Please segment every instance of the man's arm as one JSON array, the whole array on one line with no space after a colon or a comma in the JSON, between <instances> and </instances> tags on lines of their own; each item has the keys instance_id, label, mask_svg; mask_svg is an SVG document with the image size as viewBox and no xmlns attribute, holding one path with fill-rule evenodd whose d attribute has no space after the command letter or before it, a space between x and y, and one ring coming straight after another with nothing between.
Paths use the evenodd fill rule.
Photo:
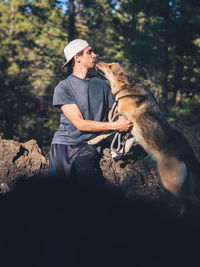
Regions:
<instances>
[{"instance_id":1,"label":"man's arm","mask_svg":"<svg viewBox=\"0 0 200 267\"><path fill-rule=\"evenodd\" d=\"M82 115L77 105L75 104L66 104L61 106L62 111L65 115L79 131L90 131L95 132L111 130L126 131L130 130L128 129L133 126L133 123L126 119L122 117L117 120L118 121L110 122L102 122L89 120L85 120Z\"/></svg>"}]
</instances>

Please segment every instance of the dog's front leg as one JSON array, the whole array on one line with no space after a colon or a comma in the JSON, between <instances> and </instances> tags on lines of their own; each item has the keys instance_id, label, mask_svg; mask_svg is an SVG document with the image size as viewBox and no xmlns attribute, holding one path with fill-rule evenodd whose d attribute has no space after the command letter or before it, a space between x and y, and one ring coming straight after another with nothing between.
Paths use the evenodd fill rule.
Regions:
<instances>
[{"instance_id":1,"label":"dog's front leg","mask_svg":"<svg viewBox=\"0 0 200 267\"><path fill-rule=\"evenodd\" d=\"M92 145L96 145L97 144L108 137L116 133L118 131L114 131L110 132L103 134L97 136L87 142L88 144Z\"/></svg>"}]
</instances>

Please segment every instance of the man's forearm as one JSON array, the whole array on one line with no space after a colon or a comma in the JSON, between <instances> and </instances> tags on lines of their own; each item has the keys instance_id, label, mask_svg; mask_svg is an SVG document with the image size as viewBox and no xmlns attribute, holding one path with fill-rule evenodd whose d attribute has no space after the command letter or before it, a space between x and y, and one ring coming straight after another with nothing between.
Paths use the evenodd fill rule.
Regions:
<instances>
[{"instance_id":1,"label":"man's forearm","mask_svg":"<svg viewBox=\"0 0 200 267\"><path fill-rule=\"evenodd\" d=\"M107 131L113 130L126 131L132 126L132 122L128 121L123 118L120 119L120 117L117 121L111 122L102 122L89 120L85 120L76 104L66 104L61 107L61 108L66 117L70 120L73 125L80 131L96 132Z\"/></svg>"},{"instance_id":2,"label":"man's forearm","mask_svg":"<svg viewBox=\"0 0 200 267\"><path fill-rule=\"evenodd\" d=\"M79 131L86 131L97 132L114 130L123 131L127 131L133 126L132 122L131 122L127 120L122 117L116 121L112 122L103 122L87 120L82 119L76 122L75 125Z\"/></svg>"},{"instance_id":3,"label":"man's forearm","mask_svg":"<svg viewBox=\"0 0 200 267\"><path fill-rule=\"evenodd\" d=\"M102 131L117 130L116 123L114 122L103 122L88 120L82 120L78 122L77 125L75 125L79 131L85 131L98 132Z\"/></svg>"}]
</instances>

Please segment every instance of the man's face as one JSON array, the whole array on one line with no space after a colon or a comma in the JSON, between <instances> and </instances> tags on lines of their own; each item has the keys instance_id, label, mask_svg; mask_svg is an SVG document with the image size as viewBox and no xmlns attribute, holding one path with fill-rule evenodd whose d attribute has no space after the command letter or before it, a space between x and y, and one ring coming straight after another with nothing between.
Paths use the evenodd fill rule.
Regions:
<instances>
[{"instance_id":1,"label":"man's face","mask_svg":"<svg viewBox=\"0 0 200 267\"><path fill-rule=\"evenodd\" d=\"M96 57L97 57L93 50L92 50L91 46L86 47L83 51L83 54L80 56L78 56L78 60L79 59L81 64L89 69L94 67L94 66L96 62Z\"/></svg>"}]
</instances>

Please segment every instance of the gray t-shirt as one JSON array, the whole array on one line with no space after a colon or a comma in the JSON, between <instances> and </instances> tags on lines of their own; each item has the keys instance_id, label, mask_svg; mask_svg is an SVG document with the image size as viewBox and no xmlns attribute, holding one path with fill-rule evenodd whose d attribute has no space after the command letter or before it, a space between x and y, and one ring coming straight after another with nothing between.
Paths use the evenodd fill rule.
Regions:
<instances>
[{"instance_id":1,"label":"gray t-shirt","mask_svg":"<svg viewBox=\"0 0 200 267\"><path fill-rule=\"evenodd\" d=\"M89 80L82 79L72 74L58 84L54 91L53 101L53 105L59 107L65 104L76 104L85 120L106 121L109 109L111 108L114 102L112 94L109 85L105 81L98 78L92 78ZM74 145L88 140L96 133L92 132L79 131L61 111L60 125L53 137L52 144L57 144Z\"/></svg>"}]
</instances>

